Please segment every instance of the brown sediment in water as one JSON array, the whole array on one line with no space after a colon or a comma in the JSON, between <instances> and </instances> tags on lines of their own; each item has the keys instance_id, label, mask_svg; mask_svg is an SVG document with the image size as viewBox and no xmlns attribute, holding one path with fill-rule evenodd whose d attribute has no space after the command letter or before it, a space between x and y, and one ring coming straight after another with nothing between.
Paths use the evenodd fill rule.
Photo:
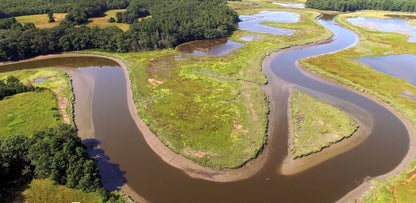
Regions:
<instances>
[{"instance_id":1,"label":"brown sediment in water","mask_svg":"<svg viewBox=\"0 0 416 203\"><path fill-rule=\"evenodd\" d=\"M250 176L242 170L248 166L252 169L251 171L252 175L256 174L263 166L255 163L264 163L264 160L267 160L268 152L269 147L265 147L265 151L256 159L249 162L245 166L240 169L232 169L220 171L211 169L203 170L204 168L181 156L173 152L165 146L159 140L142 121L138 116L132 97L132 93L130 87L130 83L127 68L121 59L116 59L112 57L98 56L108 58L118 62L123 68L125 76L126 74L127 92L127 99L130 113L136 124L142 132L146 141L157 154L166 162L176 167L181 169L190 176L213 181L225 182L232 176L233 180L243 179ZM272 92L282 88L275 80L274 83L270 82L266 87L265 90L268 96ZM282 102L269 97L270 103ZM98 55L84 54L78 54L78 56L97 56ZM271 60L274 57L267 57L263 63L263 64L267 63L267 59ZM225 174L225 171L240 171L240 173L236 172ZM384 104L377 99L376 102L386 107L386 104ZM273 114L275 110L271 104L271 114ZM402 161L401 165L405 164L404 168L406 167L408 162ZM270 123L274 123L273 118L270 114ZM415 132L410 133L408 125L406 125L411 136L413 136ZM68 56L77 56L76 54L68 54ZM268 68L263 65L263 69L267 69ZM269 142L273 138L269 136ZM411 149L415 149L413 143ZM274 126L269 125L271 130ZM401 120L405 125L406 123L402 119ZM324 81L329 81L325 77ZM191 163L191 165L186 165L187 163ZM408 158L410 153L409 152L407 156ZM390 111L395 112L388 108ZM313 46L312 44L307 46ZM139 198L136 198L139 202Z\"/></svg>"},{"instance_id":2,"label":"brown sediment in water","mask_svg":"<svg viewBox=\"0 0 416 203\"><path fill-rule=\"evenodd\" d=\"M281 167L279 173L285 175L289 175L298 173L312 167L309 164L316 165L345 152L362 142L366 138L365 134L372 129L371 125L363 125L362 122L358 119L360 127L356 134L349 138L337 143L333 146L318 153L299 160L294 160L287 157ZM413 125L402 115L392 107L374 96L359 91L349 86L343 84L333 79L331 79L310 71L297 63L298 68L305 74L316 79L321 81L338 85L364 96L381 105L394 114L405 126L408 132L410 140L410 147L406 155L397 167L388 173L374 178L375 179L382 179L396 175L408 168L408 165L413 161L416 154L416 134ZM276 84L281 86L280 89L285 89L289 91L291 85L281 80L275 75L271 71L270 65L273 58L278 55L300 47L290 47L277 52L276 52L266 57L263 62L263 71L268 78L269 82L273 80ZM364 193L373 187L372 179L368 179L355 189L351 191L337 202L351 202L360 201ZM302 46L299 48L304 48L331 42L333 39L327 40ZM277 102L272 99L271 94L266 92L269 98L271 103Z\"/></svg>"},{"instance_id":3,"label":"brown sediment in water","mask_svg":"<svg viewBox=\"0 0 416 203\"><path fill-rule=\"evenodd\" d=\"M288 154L281 165L279 172L284 175L292 175L306 170L321 163L345 152L351 149L364 141L369 134L372 128L372 122L365 122L352 115L358 123L360 127L351 137L342 140L321 151L302 158L294 159L290 156L289 150L290 144L288 146ZM288 97L278 98L285 101L275 101L276 100L271 94L266 92L269 98L270 103L283 102L289 102L290 95L293 90L293 85L283 81L271 72L271 61L278 55L289 51L293 49L291 47L274 53L265 58L263 62L263 70L270 81L274 81L276 84L272 85L268 83L276 89L279 88L279 91L287 91ZM313 44L307 44L309 45L299 46L303 48L314 46L318 44L323 44L331 42L333 40L327 40ZM291 116L290 109L290 105L287 105L287 111L288 119L289 121ZM293 138L293 134L289 131L288 142L290 143ZM321 77L315 77L315 79L323 81L328 81ZM291 129L291 123L288 121L289 129ZM270 114L274 114L272 110Z\"/></svg>"},{"instance_id":4,"label":"brown sediment in water","mask_svg":"<svg viewBox=\"0 0 416 203\"><path fill-rule=\"evenodd\" d=\"M81 57L85 56L106 58L117 62L123 70L126 80L126 92L129 112L139 130L141 131L146 142L160 158L170 165L182 170L191 177L218 182L227 182L236 181L248 178L257 173L262 167L265 162L267 156L265 150L256 158L248 162L239 168L218 170L202 166L172 151L160 141L158 137L154 134L138 115L134 102L131 87L131 83L127 66L122 59L105 55L93 54L65 53L61 54L58 54L42 56L17 62L12 62L0 63L1 64L9 64L42 60L54 58L71 57ZM75 79L73 83L74 86L78 85L83 88L89 88L90 96L89 102L92 102L92 93L94 90L94 83L92 78L86 74L78 74L79 70L68 68L63 68L65 72L72 77L76 75L79 79ZM83 139L94 138L94 128L92 124L92 120L88 121L76 122L79 129L79 136ZM92 112L86 112L82 109L83 113L92 114ZM76 115L74 115L74 120L78 119ZM81 82L84 84L76 84ZM88 117L92 119L92 115Z\"/></svg>"},{"instance_id":5,"label":"brown sediment in water","mask_svg":"<svg viewBox=\"0 0 416 203\"><path fill-rule=\"evenodd\" d=\"M350 86L341 83L333 79L325 77L309 70L298 63L297 65L302 71L304 73L311 77L321 80L327 81L338 85L357 93L362 95L379 104L385 108L397 117L403 124L408 131L409 139L409 147L408 151L403 159L398 166L397 166L391 171L385 174L372 178L367 179L355 189L351 191L339 200L336 202L352 202L361 201L364 194L368 191L374 186L372 180L377 179L383 179L397 175L404 170L408 169L410 163L415 160L416 154L416 130L410 121L399 112L393 108L393 107L374 96L357 90Z\"/></svg>"},{"instance_id":6,"label":"brown sediment in water","mask_svg":"<svg viewBox=\"0 0 416 203\"><path fill-rule=\"evenodd\" d=\"M133 94L131 88L131 82L130 82L128 69L122 59L107 56L97 55L89 55L92 56L96 56L111 59L119 63L122 68L126 78L128 105L131 116L142 133L146 142L159 157L167 163L175 167L184 171L190 177L219 182L230 182L245 179L257 173L262 167L266 159L266 156L262 154L255 159L248 162L243 166L239 168L233 169L216 170L211 168L201 166L193 161L186 158L181 155L174 152L164 145L143 121L138 115L133 99Z\"/></svg>"}]
</instances>

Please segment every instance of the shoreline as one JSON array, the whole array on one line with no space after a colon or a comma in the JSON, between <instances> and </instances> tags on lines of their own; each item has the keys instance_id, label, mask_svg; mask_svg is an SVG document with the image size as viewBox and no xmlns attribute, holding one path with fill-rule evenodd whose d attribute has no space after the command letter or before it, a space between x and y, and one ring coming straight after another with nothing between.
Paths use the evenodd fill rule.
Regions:
<instances>
[{"instance_id":1,"label":"shoreline","mask_svg":"<svg viewBox=\"0 0 416 203\"><path fill-rule=\"evenodd\" d=\"M191 160L184 157L183 156L172 151L160 141L156 134L154 134L138 115L134 102L128 68L122 59L108 56L93 54L86 54L86 56L96 56L111 59L119 63L122 68L126 78L127 86L128 107L131 115L137 126L143 135L144 138L149 147L165 162L174 167L180 169L190 177L217 182L232 182L248 178L256 174L262 167L266 159L265 147L263 147L263 151L255 158L249 161L241 167L233 169L229 169L217 170L201 166Z\"/></svg>"},{"instance_id":2,"label":"shoreline","mask_svg":"<svg viewBox=\"0 0 416 203\"><path fill-rule=\"evenodd\" d=\"M359 91L334 79L332 79L303 67L298 61L297 66L301 71L309 76L327 83L331 83L353 91L379 104L395 115L403 124L407 129L409 137L409 150L399 165L389 172L385 174L375 177L366 179L364 182L348 193L336 202L353 202L360 201L364 194L373 187L372 179L383 179L394 176L407 169L410 163L415 160L416 154L416 131L409 120L391 106L385 103L380 99L373 95ZM334 38L332 38L314 43L297 46L291 46L268 55L266 57L263 61L262 66L263 71L268 79L268 83L275 78L278 83L286 84L283 86L289 86L277 76L272 73L267 73L271 71L270 63L275 56L295 49L301 49L332 42ZM294 173L290 173L295 171L293 168L283 171L279 171L280 173L289 175ZM266 92L269 99L272 95ZM302 166L303 163L298 163L297 166ZM340 143L347 141L343 140ZM287 161L288 157L284 160ZM282 163L282 167L285 163Z\"/></svg>"},{"instance_id":3,"label":"shoreline","mask_svg":"<svg viewBox=\"0 0 416 203\"><path fill-rule=\"evenodd\" d=\"M291 123L292 117L290 101L290 96L293 92L295 88L290 87L289 92L287 113L288 121L289 132L288 137L288 153L283 162L280 169L280 173L284 175L293 175L299 173L315 166L332 158L345 152L350 150L361 143L366 140L370 133L373 126L373 122L366 123L357 117L352 114L346 113L350 116L357 122L358 126L355 132L350 135L339 140L333 143L326 147L321 148L321 150L299 158L293 159L289 149L293 146L294 133L293 135L293 124Z\"/></svg>"},{"instance_id":4,"label":"shoreline","mask_svg":"<svg viewBox=\"0 0 416 203\"><path fill-rule=\"evenodd\" d=\"M100 57L110 59L116 62L121 66L126 77L128 102L129 110L138 127L142 132L147 143L164 161L177 168L182 169L185 173L194 178L199 178L207 180L221 182L234 181L246 178L256 174L262 167L267 157L268 148L266 143L262 151L258 157L250 161L241 168L233 169L228 169L220 171L200 166L188 159L180 155L173 152L162 143L150 130L138 116L133 99L128 69L122 59L114 57L96 54L62 53L64 54L57 54L37 57L16 62L8 62L0 64L6 64L40 60L51 58L84 56L89 57ZM331 82L354 91L376 102L384 107L394 114L406 127L409 133L410 147L408 152L400 164L393 170L388 173L374 178L386 178L397 174L407 167L409 162L413 161L413 158L416 153L416 141L414 137L415 133L414 129L408 120L390 106L374 96L363 93L332 79L323 76L300 67L303 71L316 76L327 82ZM284 52L289 51L295 48L302 48L314 46L331 42L332 39L326 40L299 46L294 46L286 48L271 54L267 54L265 58L262 62L262 69L271 67L266 66L275 55ZM369 180L365 180L360 186L353 190L338 201L347 201L352 198L357 199L357 195L361 195L372 186ZM141 201L146 200L137 194L127 184L120 189L129 193L135 193L135 198ZM269 107L271 110L271 104L275 102L270 96L271 95L270 80L264 88L267 96L270 103ZM273 122L271 114L268 115L269 123ZM271 136L268 136L267 142L270 142ZM270 76L263 71L268 78ZM257 165L258 161L262 165Z\"/></svg>"}]
</instances>

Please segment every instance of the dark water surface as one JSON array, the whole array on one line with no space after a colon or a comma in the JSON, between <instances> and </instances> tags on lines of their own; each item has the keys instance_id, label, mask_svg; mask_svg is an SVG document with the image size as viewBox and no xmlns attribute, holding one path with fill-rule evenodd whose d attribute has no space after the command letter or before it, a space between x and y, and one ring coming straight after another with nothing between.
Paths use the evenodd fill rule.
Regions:
<instances>
[{"instance_id":1,"label":"dark water surface","mask_svg":"<svg viewBox=\"0 0 416 203\"><path fill-rule=\"evenodd\" d=\"M334 51L353 45L357 38L353 33L336 25L331 21L319 21L336 35L336 39L333 43L307 48L300 48L281 54L274 58L271 65L273 73L281 79L295 84L306 91L312 93L319 90L316 94L336 106L342 104L336 101L343 100L351 106L358 106L368 111L374 119L374 128L368 139L354 149L303 172L292 176L285 176L278 173L280 165L287 153L287 135L286 106L285 102L277 106L279 110L275 115L277 123L270 123L274 129L271 133L272 141L266 146L269 150L270 154L264 166L258 174L246 180L227 183L219 183L190 178L181 171L164 162L148 147L130 115L127 104L126 89L126 79L121 69L113 61L92 57L74 57L59 59L44 60L37 62L0 66L0 71L8 71L13 69L34 68L48 66L79 67L88 67L87 69L79 68L80 74L84 74L93 79L93 97L88 97L90 88L74 85L76 100L76 105L84 105L91 110L91 114L85 109L80 112L76 112L77 118L91 116L95 135L100 143L101 153L108 156L107 162L111 163L113 168L108 170L115 171L113 177L103 176L115 182L111 187L127 182L131 188L151 202L334 202L356 187L368 176L377 176L388 172L398 165L407 152L409 140L405 127L395 116L376 103L348 90L303 75L294 65L295 61L302 58ZM93 100L89 102L80 102L83 100ZM275 79L269 79L272 84ZM277 90L271 96L276 96ZM124 177L117 178L117 174Z\"/></svg>"},{"instance_id":2,"label":"dark water surface","mask_svg":"<svg viewBox=\"0 0 416 203\"><path fill-rule=\"evenodd\" d=\"M358 60L364 63L379 71L392 76L401 78L416 86L416 55L404 54L402 55L392 55L388 56L370 57L363 57Z\"/></svg>"},{"instance_id":3,"label":"dark water surface","mask_svg":"<svg viewBox=\"0 0 416 203\"><path fill-rule=\"evenodd\" d=\"M222 56L230 52L235 49L239 48L244 45L243 44L224 38L225 39L203 40L198 40L185 43L184 43L180 45L175 49L181 53L191 55L199 55L218 56Z\"/></svg>"}]
</instances>

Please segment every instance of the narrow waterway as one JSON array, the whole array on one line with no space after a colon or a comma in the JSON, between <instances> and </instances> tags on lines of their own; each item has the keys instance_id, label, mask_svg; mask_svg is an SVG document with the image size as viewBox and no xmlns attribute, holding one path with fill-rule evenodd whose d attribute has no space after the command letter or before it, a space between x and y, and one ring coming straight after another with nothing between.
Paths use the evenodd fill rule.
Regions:
<instances>
[{"instance_id":1,"label":"narrow waterway","mask_svg":"<svg viewBox=\"0 0 416 203\"><path fill-rule=\"evenodd\" d=\"M263 67L269 79L272 104L271 108L270 139L265 151L267 160L260 172L252 177L244 180L225 183L220 183L191 178L184 173L161 160L148 146L132 118L128 109L126 91L126 80L123 70L111 60L93 57L75 57L39 60L35 62L25 62L12 65L0 66L0 70L8 71L14 69L46 67L79 67L71 74L80 74L84 76L74 77L74 84L87 80L83 85L74 85L76 101L75 108L76 119L91 120L90 132L94 134L87 137L96 137L100 149L96 152L104 157L102 170L105 185L110 188L116 188L126 183L136 192L151 202L334 202L356 187L368 176L374 177L389 172L401 162L409 147L409 137L405 127L400 120L382 106L360 95L303 73L295 66L295 62L301 58L333 52L353 45L357 39L356 35L330 21L319 21L336 35L331 43L320 45L293 49L274 56L269 67ZM289 176L281 175L278 170L287 154L287 100L287 90L281 89L277 84L291 83L303 91L350 112L368 112L374 127L367 139L353 149L300 173Z\"/></svg>"}]
</instances>

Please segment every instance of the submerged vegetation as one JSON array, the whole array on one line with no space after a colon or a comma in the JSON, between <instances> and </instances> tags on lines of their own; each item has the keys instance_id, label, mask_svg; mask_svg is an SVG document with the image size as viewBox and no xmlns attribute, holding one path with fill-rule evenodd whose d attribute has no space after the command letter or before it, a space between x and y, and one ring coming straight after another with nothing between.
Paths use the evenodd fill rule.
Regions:
<instances>
[{"instance_id":1,"label":"submerged vegetation","mask_svg":"<svg viewBox=\"0 0 416 203\"><path fill-rule=\"evenodd\" d=\"M350 17L358 17L356 16L383 18L389 18L389 15L399 15L403 14L407 16L415 14L405 13L401 13L366 11L368 12L361 12L346 14L337 17L337 22L353 30L359 34L360 40L356 46L340 52L303 60L301 63L307 68L318 73L331 78L356 89L373 95L394 107L412 123L414 128L416 128L416 103L410 98L406 98L399 95L406 90L412 93L416 93L416 87L402 79L390 76L377 71L353 59L358 59L364 56L368 57L372 57L396 54L416 54L416 43L411 43L407 42L408 36L403 34L370 30L350 24L346 19ZM376 180L374 189L368 193L364 200L371 202L388 201L392 201L397 198L396 194L411 194L413 189L410 185L416 180L412 179L406 180L406 173L402 172L400 175L384 180ZM412 199L410 195L406 197Z\"/></svg>"},{"instance_id":2,"label":"submerged vegetation","mask_svg":"<svg viewBox=\"0 0 416 203\"><path fill-rule=\"evenodd\" d=\"M352 136L355 131L357 130L358 126L354 119L340 110L330 105L320 101L306 94L296 91L290 97L291 114L292 132L293 134L291 150L291 155L294 159L309 155L318 152L327 147L345 138Z\"/></svg>"}]
</instances>

